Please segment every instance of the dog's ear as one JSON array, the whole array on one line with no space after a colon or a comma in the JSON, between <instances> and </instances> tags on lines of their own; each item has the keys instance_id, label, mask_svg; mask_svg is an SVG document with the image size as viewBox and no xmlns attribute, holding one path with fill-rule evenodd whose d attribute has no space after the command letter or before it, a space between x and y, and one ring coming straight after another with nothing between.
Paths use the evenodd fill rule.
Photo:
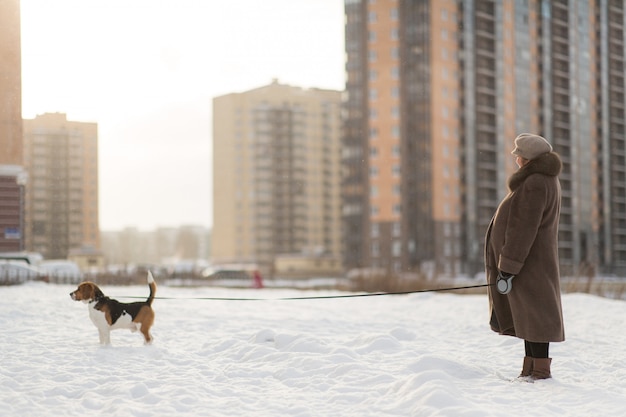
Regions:
<instances>
[{"instance_id":1,"label":"dog's ear","mask_svg":"<svg viewBox=\"0 0 626 417\"><path fill-rule=\"evenodd\" d=\"M99 289L99 287L94 284L93 286L94 294L94 299L100 299L104 297L104 296L103 292Z\"/></svg>"},{"instance_id":2,"label":"dog's ear","mask_svg":"<svg viewBox=\"0 0 626 417\"><path fill-rule=\"evenodd\" d=\"M79 288L80 300L90 300L93 296L94 295L93 286L86 282L81 284L80 284Z\"/></svg>"}]
</instances>

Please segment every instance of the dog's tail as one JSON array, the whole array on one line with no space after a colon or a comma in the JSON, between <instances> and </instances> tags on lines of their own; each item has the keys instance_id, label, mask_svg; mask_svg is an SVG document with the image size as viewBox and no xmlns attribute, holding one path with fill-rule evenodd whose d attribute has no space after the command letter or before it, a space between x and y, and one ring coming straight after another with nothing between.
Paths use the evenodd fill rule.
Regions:
<instances>
[{"instance_id":1,"label":"dog's tail","mask_svg":"<svg viewBox=\"0 0 626 417\"><path fill-rule=\"evenodd\" d=\"M150 293L148 298L145 302L149 305L151 305L154 299L156 292L157 286L152 274L151 271L148 271L147 280L150 289Z\"/></svg>"}]
</instances>

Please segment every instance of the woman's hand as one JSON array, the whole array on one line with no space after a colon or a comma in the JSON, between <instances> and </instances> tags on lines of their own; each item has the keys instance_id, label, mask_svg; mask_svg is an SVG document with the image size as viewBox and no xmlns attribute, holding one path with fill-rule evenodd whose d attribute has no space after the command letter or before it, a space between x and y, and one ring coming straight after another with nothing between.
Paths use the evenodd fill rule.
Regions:
<instances>
[{"instance_id":1,"label":"woman's hand","mask_svg":"<svg viewBox=\"0 0 626 417\"><path fill-rule=\"evenodd\" d=\"M504 295L509 293L512 289L512 279L516 276L502 271L498 271L498 276L496 282L496 286L499 293Z\"/></svg>"}]
</instances>

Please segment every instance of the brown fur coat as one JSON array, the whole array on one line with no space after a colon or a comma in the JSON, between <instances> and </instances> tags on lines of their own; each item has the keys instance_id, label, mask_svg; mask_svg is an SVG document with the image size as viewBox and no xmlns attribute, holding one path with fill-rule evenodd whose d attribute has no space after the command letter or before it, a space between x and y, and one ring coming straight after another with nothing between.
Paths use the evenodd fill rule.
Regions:
<instances>
[{"instance_id":1,"label":"brown fur coat","mask_svg":"<svg viewBox=\"0 0 626 417\"><path fill-rule=\"evenodd\" d=\"M558 250L558 228L560 212L561 190L558 178L562 168L562 163L558 154L551 152L532 160L513 174L508 181L509 193L501 202L488 228L485 245L485 264L488 283L495 284L499 270L516 275L511 292L506 295L500 295L494 285L489 287L490 323L491 329L501 334L514 336L533 342L559 342L564 340L564 331L561 301Z\"/></svg>"}]
</instances>

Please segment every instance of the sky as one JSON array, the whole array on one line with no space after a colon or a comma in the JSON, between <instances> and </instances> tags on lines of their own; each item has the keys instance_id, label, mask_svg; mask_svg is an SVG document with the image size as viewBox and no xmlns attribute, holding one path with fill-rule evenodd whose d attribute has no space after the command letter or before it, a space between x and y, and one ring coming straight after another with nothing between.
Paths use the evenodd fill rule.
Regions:
<instances>
[{"instance_id":1,"label":"sky","mask_svg":"<svg viewBox=\"0 0 626 417\"><path fill-rule=\"evenodd\" d=\"M71 121L94 122L98 123L100 228L105 231L134 227L144 230L185 225L212 226L212 99L220 95L245 91L271 83L274 78L282 83L306 88L313 87L343 90L345 83L344 20L343 1L339 0L55 0L21 0L22 46L22 98L23 118L30 119L44 113L64 112Z\"/></svg>"}]
</instances>

